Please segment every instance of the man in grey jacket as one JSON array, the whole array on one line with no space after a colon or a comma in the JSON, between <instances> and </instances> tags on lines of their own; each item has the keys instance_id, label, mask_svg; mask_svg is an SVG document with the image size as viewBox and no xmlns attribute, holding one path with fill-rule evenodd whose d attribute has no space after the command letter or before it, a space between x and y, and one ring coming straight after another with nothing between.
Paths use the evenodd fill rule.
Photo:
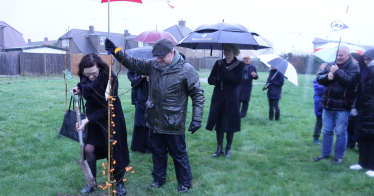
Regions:
<instances>
[{"instance_id":1,"label":"man in grey jacket","mask_svg":"<svg viewBox=\"0 0 374 196\"><path fill-rule=\"evenodd\" d=\"M153 149L152 155L153 165L152 177L154 178L154 182L148 187L149 189L161 187L166 182L166 173L168 152L173 159L175 167L176 176L179 184L178 191L181 193L187 192L192 186L192 175L186 148L185 137L185 129L188 99L188 95L192 98L193 114L191 123L188 130L193 133L200 128L202 119L204 102L204 92L200 84L198 75L195 69L180 56L177 50L174 49L174 44L168 39L164 38L157 41L153 46L152 55L158 58L155 60L149 60L133 58L125 53L108 39L105 41L105 49L111 50L116 59L120 62L127 68L140 74L149 76L150 83L149 88L149 94L146 106L145 116L146 124L151 130L151 142Z\"/></svg>"}]
</instances>

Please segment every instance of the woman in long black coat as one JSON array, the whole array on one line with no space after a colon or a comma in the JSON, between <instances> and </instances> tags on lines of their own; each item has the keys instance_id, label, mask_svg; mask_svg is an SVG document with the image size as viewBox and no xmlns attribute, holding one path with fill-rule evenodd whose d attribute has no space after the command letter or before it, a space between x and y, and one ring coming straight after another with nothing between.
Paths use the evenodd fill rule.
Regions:
<instances>
[{"instance_id":1,"label":"woman in long black coat","mask_svg":"<svg viewBox=\"0 0 374 196\"><path fill-rule=\"evenodd\" d=\"M216 157L223 153L222 147L224 135L225 132L226 134L227 143L225 151L225 157L230 157L230 150L234 135L234 132L240 131L240 123L239 100L237 90L237 86L239 86L242 80L244 67L244 63L236 58L240 53L237 45L231 44L224 44L224 51L225 59L217 60L208 79L208 83L215 86L213 92L206 130L216 130L217 144L217 151L211 156Z\"/></svg>"},{"instance_id":2,"label":"woman in long black coat","mask_svg":"<svg viewBox=\"0 0 374 196\"><path fill-rule=\"evenodd\" d=\"M284 75L272 66L267 81L268 85L269 84L267 88L268 88L267 96L269 101L269 119L273 121L274 115L274 108L275 110L275 120L279 120L280 116L279 101L281 99L282 87L284 83Z\"/></svg>"},{"instance_id":3,"label":"woman in long black coat","mask_svg":"<svg viewBox=\"0 0 374 196\"><path fill-rule=\"evenodd\" d=\"M363 53L359 61L362 76L360 80L355 98L354 104L352 106L352 115L357 115L356 122L356 126L355 133L357 138L359 142L359 159L358 164L351 166L350 165L350 169L356 170L360 170L364 168L369 169L366 173L369 177L374 177L374 48L372 48Z\"/></svg>"},{"instance_id":4,"label":"woman in long black coat","mask_svg":"<svg viewBox=\"0 0 374 196\"><path fill-rule=\"evenodd\" d=\"M101 60L99 56L93 53L91 53L84 56L79 64L79 73L80 81L75 88L77 95L81 92L86 102L86 114L87 118L83 119L80 127L76 128L82 130L87 124L88 130L85 148L85 158L87 161L94 177L96 177L96 160L100 159L107 158L108 154L108 134L107 130L108 124L108 103L105 97L105 92L108 82L109 68L107 64ZM129 164L129 153L127 143L127 136L125 118L122 110L120 98L118 96L118 82L117 77L114 73L110 73L113 79L111 84L114 89L113 97L117 99L113 102L115 118L112 118L115 124L114 130L116 133L112 136L117 142L113 148L113 157L116 162L115 166L114 177L118 183L116 189L118 195L125 195L126 191L122 181L125 171L126 166ZM94 191L96 187L91 187L87 186L80 193L86 193Z\"/></svg>"},{"instance_id":5,"label":"woman in long black coat","mask_svg":"<svg viewBox=\"0 0 374 196\"><path fill-rule=\"evenodd\" d=\"M134 128L132 137L131 148L132 151L138 151L144 153L151 153L152 151L150 140L150 129L146 125L145 114L146 102L148 98L148 80L149 82L148 76L140 75L130 70L127 72L133 72L132 76L134 76L130 79L131 85L137 92L136 97L137 101L135 113L134 124Z\"/></svg>"}]
</instances>

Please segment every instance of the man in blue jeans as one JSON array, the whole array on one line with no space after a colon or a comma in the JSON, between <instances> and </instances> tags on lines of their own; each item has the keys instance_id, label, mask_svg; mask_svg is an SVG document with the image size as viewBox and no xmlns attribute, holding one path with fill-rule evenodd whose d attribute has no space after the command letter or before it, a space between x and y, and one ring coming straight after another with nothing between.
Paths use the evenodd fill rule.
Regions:
<instances>
[{"instance_id":1,"label":"man in blue jeans","mask_svg":"<svg viewBox=\"0 0 374 196\"><path fill-rule=\"evenodd\" d=\"M321 160L329 158L332 152L333 145L334 131L335 129L336 138L335 153L335 157L332 164L340 164L342 161L345 153L347 141L347 127L355 88L358 83L360 75L360 69L358 65L352 61L351 55L348 47L341 46L338 51L336 62L332 62L327 65L324 70L320 71L317 75L317 81L320 85L324 85L322 100L323 110L322 116L323 126L323 130L322 151L320 156L313 159L317 162Z\"/></svg>"}]
</instances>

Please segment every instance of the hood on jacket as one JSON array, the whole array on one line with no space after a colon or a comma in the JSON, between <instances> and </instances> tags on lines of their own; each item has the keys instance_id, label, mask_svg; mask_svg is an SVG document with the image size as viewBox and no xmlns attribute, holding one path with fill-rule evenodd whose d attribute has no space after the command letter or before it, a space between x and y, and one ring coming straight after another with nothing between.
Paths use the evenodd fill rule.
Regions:
<instances>
[{"instance_id":1,"label":"hood on jacket","mask_svg":"<svg viewBox=\"0 0 374 196\"><path fill-rule=\"evenodd\" d=\"M365 62L364 61L364 56L371 58L373 61L374 59L374 48L372 48L366 51L360 56L359 60L359 64L361 72L363 71L363 70L366 66Z\"/></svg>"}]
</instances>

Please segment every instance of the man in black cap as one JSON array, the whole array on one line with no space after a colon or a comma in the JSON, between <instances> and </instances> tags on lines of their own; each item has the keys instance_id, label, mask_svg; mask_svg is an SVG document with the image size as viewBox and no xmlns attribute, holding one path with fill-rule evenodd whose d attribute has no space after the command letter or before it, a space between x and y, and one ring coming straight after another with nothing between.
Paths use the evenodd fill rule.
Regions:
<instances>
[{"instance_id":1,"label":"man in black cap","mask_svg":"<svg viewBox=\"0 0 374 196\"><path fill-rule=\"evenodd\" d=\"M150 83L149 88L149 95L146 104L146 109L145 114L146 124L151 130L151 144L153 148L152 156L153 164L152 176L155 181L148 187L149 189L161 187L166 182L166 173L168 154L172 157L174 162L176 175L179 185L178 192L183 193L187 192L192 186L192 175L186 148L185 137L185 131L188 97L189 95L192 100L193 112L191 124L188 130L193 133L200 128L202 119L204 102L204 92L200 84L198 75L195 69L181 57L178 51L174 49L174 45L169 39L165 38L157 41L153 46L152 53L158 60L147 60L134 58L124 52L121 48L117 47L107 38L105 44L106 50L111 50L116 59L120 62L127 68L140 74L149 76Z\"/></svg>"}]
</instances>

